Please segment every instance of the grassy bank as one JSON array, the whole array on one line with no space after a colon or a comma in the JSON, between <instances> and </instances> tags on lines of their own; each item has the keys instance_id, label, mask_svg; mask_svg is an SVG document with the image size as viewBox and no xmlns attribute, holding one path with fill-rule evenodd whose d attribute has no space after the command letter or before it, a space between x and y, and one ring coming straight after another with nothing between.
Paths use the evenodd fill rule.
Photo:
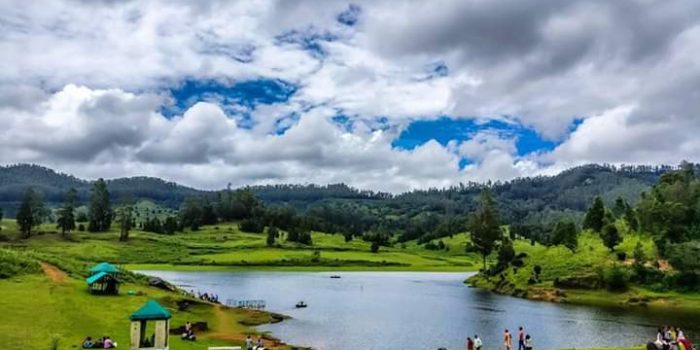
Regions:
<instances>
[{"instance_id":1,"label":"grassy bank","mask_svg":"<svg viewBox=\"0 0 700 350\"><path fill-rule=\"evenodd\" d=\"M50 349L50 345L57 340L58 349L69 349L78 347L85 336L99 337L109 336L120 344L120 348L129 346L129 325L128 316L148 300L155 299L173 313L172 327L179 327L188 321L208 323L209 331L199 333L197 342L182 341L178 336L170 336L171 347L177 349L202 349L208 346L241 345L247 334L258 335L253 326L273 321L271 314L249 310L232 309L217 305L190 300L194 304L184 311L177 311L176 302L184 298L181 294L148 286L140 282L138 276L124 275L124 279L132 282L124 283L119 296L96 296L88 293L83 279L75 276L83 275L83 264L61 257L53 257L52 260L61 262L61 266L74 266L77 270L64 271L39 259L45 255L12 252L0 248L0 263L4 269L11 268L11 276L0 280L0 309L4 318L0 325L0 343L3 349L13 350L26 349ZM266 345L276 349L288 349L286 345L276 343L270 336Z\"/></svg>"},{"instance_id":2,"label":"grassy bank","mask_svg":"<svg viewBox=\"0 0 700 350\"><path fill-rule=\"evenodd\" d=\"M579 236L578 247L574 252L562 246L548 247L522 240L516 240L514 244L515 252L527 254L521 267L509 267L496 276L475 275L467 281L471 285L493 291L497 293L538 300L597 306L622 306L673 309L700 313L700 293L651 290L648 286L630 284L626 290L613 292L605 288L603 280L605 272L613 266L629 267L633 262L631 258L635 246L640 242L647 257L655 257L654 245L650 238L635 234L626 234L614 253L604 246L598 235L588 232L584 232ZM568 279L588 288L568 288L560 284ZM536 284L531 282L536 264L542 269ZM624 252L628 258L621 262L617 256L618 252Z\"/></svg>"}]
</instances>

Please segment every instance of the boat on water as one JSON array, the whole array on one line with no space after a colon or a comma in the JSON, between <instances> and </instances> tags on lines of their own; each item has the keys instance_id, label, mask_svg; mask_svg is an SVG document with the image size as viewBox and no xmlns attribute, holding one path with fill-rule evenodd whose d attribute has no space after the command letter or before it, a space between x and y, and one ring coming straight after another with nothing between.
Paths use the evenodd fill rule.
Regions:
<instances>
[{"instance_id":1,"label":"boat on water","mask_svg":"<svg viewBox=\"0 0 700 350\"><path fill-rule=\"evenodd\" d=\"M306 308L308 305L303 301L298 302L295 306L297 308Z\"/></svg>"},{"instance_id":2,"label":"boat on water","mask_svg":"<svg viewBox=\"0 0 700 350\"><path fill-rule=\"evenodd\" d=\"M330 278L333 279L339 279L342 277L338 275L331 275Z\"/></svg>"}]
</instances>

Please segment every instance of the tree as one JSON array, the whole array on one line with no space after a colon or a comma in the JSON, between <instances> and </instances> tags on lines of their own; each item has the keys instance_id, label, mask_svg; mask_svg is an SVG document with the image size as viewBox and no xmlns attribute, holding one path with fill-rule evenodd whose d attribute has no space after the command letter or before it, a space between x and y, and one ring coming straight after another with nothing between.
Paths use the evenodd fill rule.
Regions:
<instances>
[{"instance_id":1,"label":"tree","mask_svg":"<svg viewBox=\"0 0 700 350\"><path fill-rule=\"evenodd\" d=\"M605 209L604 204L600 196L596 196L594 200L593 204L589 209L585 216L583 224L583 229L590 229L596 232L600 232L604 225L605 215Z\"/></svg>"},{"instance_id":2,"label":"tree","mask_svg":"<svg viewBox=\"0 0 700 350\"><path fill-rule=\"evenodd\" d=\"M615 247L621 242L621 238L619 232L617 228L614 224L608 224L604 226L601 235L601 237L603 240L604 245L613 251Z\"/></svg>"},{"instance_id":3,"label":"tree","mask_svg":"<svg viewBox=\"0 0 700 350\"><path fill-rule=\"evenodd\" d=\"M498 254L498 265L502 267L506 267L515 257L515 252L512 241L508 238L504 238L499 249Z\"/></svg>"},{"instance_id":4,"label":"tree","mask_svg":"<svg viewBox=\"0 0 700 350\"><path fill-rule=\"evenodd\" d=\"M623 216L625 213L628 206L624 199L620 196L618 196L615 201L612 211L615 217L615 218L619 218Z\"/></svg>"},{"instance_id":5,"label":"tree","mask_svg":"<svg viewBox=\"0 0 700 350\"><path fill-rule=\"evenodd\" d=\"M639 228L639 221L636 212L632 207L628 205L626 209L624 217L626 222L627 222L629 228L633 231L637 231Z\"/></svg>"},{"instance_id":6,"label":"tree","mask_svg":"<svg viewBox=\"0 0 700 350\"><path fill-rule=\"evenodd\" d=\"M30 187L25 192L24 196L17 214L16 219L18 225L20 229L21 237L26 239L31 236L33 228L41 223L44 215L44 207L43 200L40 194L36 192Z\"/></svg>"},{"instance_id":7,"label":"tree","mask_svg":"<svg viewBox=\"0 0 700 350\"><path fill-rule=\"evenodd\" d=\"M270 247L274 245L276 240L277 239L279 234L278 229L274 226L269 226L267 230L267 236L266 243L268 247Z\"/></svg>"},{"instance_id":8,"label":"tree","mask_svg":"<svg viewBox=\"0 0 700 350\"><path fill-rule=\"evenodd\" d=\"M125 200L123 204L117 209L117 217L120 227L120 235L119 240L123 242L128 241L129 237L129 233L133 223L133 213L134 209L132 204L130 200Z\"/></svg>"},{"instance_id":9,"label":"tree","mask_svg":"<svg viewBox=\"0 0 700 350\"><path fill-rule=\"evenodd\" d=\"M110 195L105 181L101 178L96 181L91 190L91 195L89 204L88 221L88 230L92 232L100 232L107 231L111 226L113 215L110 202Z\"/></svg>"},{"instance_id":10,"label":"tree","mask_svg":"<svg viewBox=\"0 0 700 350\"><path fill-rule=\"evenodd\" d=\"M215 212L214 208L210 201L206 198L203 199L202 212L202 225L212 225L216 224L218 219Z\"/></svg>"},{"instance_id":11,"label":"tree","mask_svg":"<svg viewBox=\"0 0 700 350\"><path fill-rule=\"evenodd\" d=\"M495 203L488 188L481 191L479 207L470 217L468 228L471 234L471 240L474 245L482 256L484 271L486 268L486 258L493 250L496 242L501 238L502 234L499 221L497 209L495 207Z\"/></svg>"},{"instance_id":12,"label":"tree","mask_svg":"<svg viewBox=\"0 0 700 350\"><path fill-rule=\"evenodd\" d=\"M77 202L77 189L72 188L66 192L63 207L59 211L59 216L57 220L57 226L61 231L62 235L65 237L67 233L75 229L75 213L74 215L76 200Z\"/></svg>"},{"instance_id":13,"label":"tree","mask_svg":"<svg viewBox=\"0 0 700 350\"><path fill-rule=\"evenodd\" d=\"M182 227L189 227L193 231L197 231L201 225L202 219L202 211L199 200L195 197L191 196L186 198L182 205L180 209L180 220Z\"/></svg>"},{"instance_id":14,"label":"tree","mask_svg":"<svg viewBox=\"0 0 700 350\"><path fill-rule=\"evenodd\" d=\"M174 234L178 227L177 221L175 217L170 216L165 219L165 220L163 224L163 232L166 234L170 235Z\"/></svg>"},{"instance_id":15,"label":"tree","mask_svg":"<svg viewBox=\"0 0 700 350\"><path fill-rule=\"evenodd\" d=\"M570 220L564 220L558 222L555 227L552 236L552 244L557 245L563 245L570 249L570 250L575 251L577 247L578 242L577 235L577 230L576 226L574 222Z\"/></svg>"}]
</instances>

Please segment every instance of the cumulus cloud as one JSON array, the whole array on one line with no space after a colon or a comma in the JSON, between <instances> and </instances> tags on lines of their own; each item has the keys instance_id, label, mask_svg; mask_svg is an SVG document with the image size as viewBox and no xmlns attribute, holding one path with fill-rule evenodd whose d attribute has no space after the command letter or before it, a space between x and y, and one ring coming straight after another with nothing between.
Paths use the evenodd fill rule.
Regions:
<instances>
[{"instance_id":1,"label":"cumulus cloud","mask_svg":"<svg viewBox=\"0 0 700 350\"><path fill-rule=\"evenodd\" d=\"M588 162L627 163L676 163L683 159L699 161L700 60L700 3L692 1L655 3L633 0L611 2L502 0L494 1L274 1L224 2L218 1L88 2L33 2L9 0L0 4L0 134L0 163L37 162L83 176L154 175L200 187L217 188L227 183L347 182L360 187L395 191L549 173ZM391 146L411 122L441 118L499 120L532 129L558 146L529 153L518 150L519 135L480 130L442 145L434 140L409 150ZM227 99L195 101L172 115L160 112L172 102L171 90L186 81L223 81L230 83L276 78L296 88L288 100L238 105ZM339 116L348 120L342 124L333 119Z\"/></svg>"}]
</instances>

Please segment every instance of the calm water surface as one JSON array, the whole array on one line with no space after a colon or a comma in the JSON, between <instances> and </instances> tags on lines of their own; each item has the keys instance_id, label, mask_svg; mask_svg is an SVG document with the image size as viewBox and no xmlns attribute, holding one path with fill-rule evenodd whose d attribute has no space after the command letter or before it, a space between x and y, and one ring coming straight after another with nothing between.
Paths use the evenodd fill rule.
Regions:
<instances>
[{"instance_id":1,"label":"calm water surface","mask_svg":"<svg viewBox=\"0 0 700 350\"><path fill-rule=\"evenodd\" d=\"M700 334L700 316L652 313L641 309L629 310L586 307L546 303L496 295L468 287L461 282L470 274L460 273L367 272L312 273L296 272L198 272L144 271L144 273L164 278L184 288L217 293L222 301L228 300L265 299L268 310L285 314L294 318L278 324L260 326L260 330L267 331L289 343L324 350L339 350L436 349L440 347L463 350L466 337L478 334L482 339L486 348L502 348L501 335L505 327L516 333L518 325L523 325L534 340L536 349L625 346L641 344L655 337L655 329L658 325L671 324L683 327L690 336ZM304 309L297 309L293 306L302 299L310 306ZM330 279L333 274L341 275L342 279Z\"/></svg>"}]
</instances>

